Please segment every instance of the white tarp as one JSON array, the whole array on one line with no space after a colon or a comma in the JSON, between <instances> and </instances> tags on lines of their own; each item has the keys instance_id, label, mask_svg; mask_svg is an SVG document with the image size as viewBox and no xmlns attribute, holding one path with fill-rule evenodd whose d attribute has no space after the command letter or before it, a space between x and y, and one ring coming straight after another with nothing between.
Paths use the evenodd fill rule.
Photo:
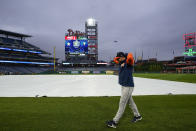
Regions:
<instances>
[{"instance_id":1,"label":"white tarp","mask_svg":"<svg viewBox=\"0 0 196 131\"><path fill-rule=\"evenodd\" d=\"M59 97L82 96L120 96L120 86L118 83L118 76L112 75L6 75L4 76L0 76L0 97L34 97L37 95L41 96L45 95L49 97L53 97L55 96ZM196 84L180 82L161 80L150 79L134 77L135 88L133 94L134 95L159 95L171 93L174 94L196 94Z\"/></svg>"}]
</instances>

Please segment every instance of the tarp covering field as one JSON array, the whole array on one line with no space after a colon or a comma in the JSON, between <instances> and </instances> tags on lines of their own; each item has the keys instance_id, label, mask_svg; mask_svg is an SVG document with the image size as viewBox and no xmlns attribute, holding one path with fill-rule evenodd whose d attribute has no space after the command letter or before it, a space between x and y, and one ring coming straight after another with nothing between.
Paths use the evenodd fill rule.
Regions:
<instances>
[{"instance_id":1,"label":"tarp covering field","mask_svg":"<svg viewBox=\"0 0 196 131\"><path fill-rule=\"evenodd\" d=\"M118 83L118 76L112 75L9 75L5 76L0 76L0 97L34 97L37 95L41 96L45 95L49 97L68 97L75 96L73 97L82 96L120 96L121 90L120 86ZM178 82L162 80L159 80L143 78L134 77L135 89L133 95L153 95L176 94L196 94L196 84L190 83Z\"/></svg>"}]
</instances>

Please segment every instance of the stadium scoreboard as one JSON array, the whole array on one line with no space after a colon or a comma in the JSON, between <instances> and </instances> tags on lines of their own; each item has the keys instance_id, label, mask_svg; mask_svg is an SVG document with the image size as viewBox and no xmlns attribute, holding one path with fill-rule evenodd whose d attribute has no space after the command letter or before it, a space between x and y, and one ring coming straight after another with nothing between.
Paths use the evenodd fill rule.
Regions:
<instances>
[{"instance_id":1,"label":"stadium scoreboard","mask_svg":"<svg viewBox=\"0 0 196 131\"><path fill-rule=\"evenodd\" d=\"M65 54L71 54L75 55L74 54L76 55L85 54L83 55L88 54L88 41L86 37L78 37L78 38L75 36L65 36Z\"/></svg>"}]
</instances>

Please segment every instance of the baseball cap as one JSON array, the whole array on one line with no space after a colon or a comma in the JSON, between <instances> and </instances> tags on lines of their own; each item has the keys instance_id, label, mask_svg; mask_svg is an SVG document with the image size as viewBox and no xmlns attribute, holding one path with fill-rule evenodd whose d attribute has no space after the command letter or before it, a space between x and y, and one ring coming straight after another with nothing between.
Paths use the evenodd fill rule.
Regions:
<instances>
[{"instance_id":1,"label":"baseball cap","mask_svg":"<svg viewBox=\"0 0 196 131\"><path fill-rule=\"evenodd\" d=\"M116 58L117 57L126 57L125 53L123 52L117 52Z\"/></svg>"}]
</instances>

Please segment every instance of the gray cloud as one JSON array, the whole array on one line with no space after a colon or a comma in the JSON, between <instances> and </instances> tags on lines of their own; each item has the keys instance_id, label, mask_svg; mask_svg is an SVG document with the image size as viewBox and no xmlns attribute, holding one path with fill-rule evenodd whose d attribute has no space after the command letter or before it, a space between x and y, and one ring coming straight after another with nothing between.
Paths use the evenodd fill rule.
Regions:
<instances>
[{"instance_id":1,"label":"gray cloud","mask_svg":"<svg viewBox=\"0 0 196 131\"><path fill-rule=\"evenodd\" d=\"M137 56L141 55L142 50L144 53L144 58L155 57L156 52L158 52L158 59L162 60L165 59L170 59L173 57L172 50L175 49L175 55L181 55L184 50L183 46L184 42L182 38L183 33L194 32L196 31L196 25L195 27L196 19L195 15L196 9L196 0L140 0L136 1L130 0L123 0L119 1L109 0L58 0L54 1L50 0L0 0L0 28L32 35L34 36L26 41L28 41L40 47L44 50L48 51L52 53L54 45L56 47L57 53L57 57L64 59L64 35L67 29L71 28L75 30L79 30L84 31L84 24L86 19L90 17L97 19L99 32L99 59L106 60L113 58L117 51L136 52ZM114 43L113 40L118 40L118 43Z\"/></svg>"}]
</instances>

